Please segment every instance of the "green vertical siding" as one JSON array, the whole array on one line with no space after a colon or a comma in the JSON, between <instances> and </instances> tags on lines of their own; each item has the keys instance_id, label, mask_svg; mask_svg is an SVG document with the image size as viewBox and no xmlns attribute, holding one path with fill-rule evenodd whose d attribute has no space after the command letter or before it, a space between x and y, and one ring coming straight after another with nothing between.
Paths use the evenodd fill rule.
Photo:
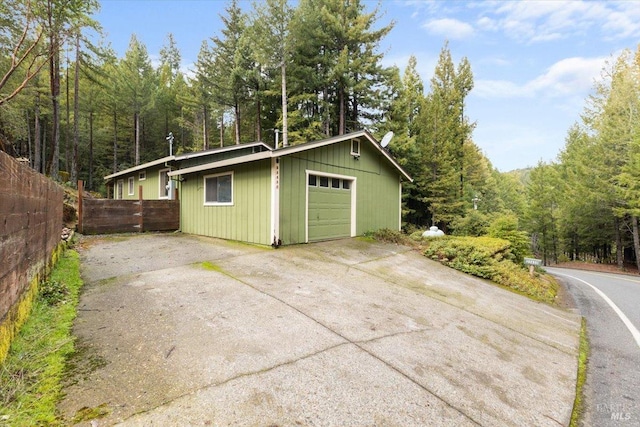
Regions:
<instances>
[{"instance_id":1,"label":"green vertical siding","mask_svg":"<svg viewBox=\"0 0 640 427\"><path fill-rule=\"evenodd\" d=\"M181 228L183 232L227 239L263 244L270 244L271 174L270 161L266 160L185 175L180 189L181 207ZM233 171L233 206L204 206L204 176L221 173Z\"/></svg>"},{"instance_id":2,"label":"green vertical siding","mask_svg":"<svg viewBox=\"0 0 640 427\"><path fill-rule=\"evenodd\" d=\"M154 200L159 198L159 171L167 168L163 166L161 167L156 167L145 169L146 173L146 180L139 180L139 173L142 171L137 171L114 179L114 194L117 187L117 183L121 178L124 182L123 193L123 199L126 200L139 199L139 186L143 186L143 199L148 200ZM134 195L128 195L128 181L129 177L134 177Z\"/></svg>"},{"instance_id":3,"label":"green vertical siding","mask_svg":"<svg viewBox=\"0 0 640 427\"><path fill-rule=\"evenodd\" d=\"M328 173L355 177L357 181L356 186L356 234L360 235L366 232L383 228L398 229L400 221L399 198L399 187L400 173L367 140L361 139L361 156L356 160L351 154L351 140L307 151L293 154L280 158L280 237L285 245L305 242L306 175L305 169Z\"/></svg>"}]
</instances>

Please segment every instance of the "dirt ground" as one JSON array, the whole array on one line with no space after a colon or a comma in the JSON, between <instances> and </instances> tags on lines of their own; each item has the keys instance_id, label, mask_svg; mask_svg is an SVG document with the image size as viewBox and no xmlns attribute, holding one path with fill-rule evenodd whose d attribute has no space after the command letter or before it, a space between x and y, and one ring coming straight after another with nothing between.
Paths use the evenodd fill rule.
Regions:
<instances>
[{"instance_id":1,"label":"dirt ground","mask_svg":"<svg viewBox=\"0 0 640 427\"><path fill-rule=\"evenodd\" d=\"M634 275L636 276L640 273L636 270L633 265L626 264L622 270L615 264L590 263L586 262L573 261L569 262L555 264L551 267L567 268L583 270L603 272L606 273L623 274Z\"/></svg>"}]
</instances>

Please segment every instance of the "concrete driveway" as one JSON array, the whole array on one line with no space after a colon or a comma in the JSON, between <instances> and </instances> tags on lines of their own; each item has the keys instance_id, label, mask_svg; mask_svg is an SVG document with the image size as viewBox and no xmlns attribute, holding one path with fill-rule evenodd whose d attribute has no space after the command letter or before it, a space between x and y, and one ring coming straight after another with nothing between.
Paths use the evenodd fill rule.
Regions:
<instances>
[{"instance_id":1,"label":"concrete driveway","mask_svg":"<svg viewBox=\"0 0 640 427\"><path fill-rule=\"evenodd\" d=\"M164 426L168 425L257 426L445 426L568 425L574 399L580 319L576 314L541 304L437 264L406 247L351 239L273 249L178 234L83 238L80 247L85 285L75 326L80 352L60 409L67 419L86 425ZM89 419L99 413L107 415L90 423Z\"/></svg>"}]
</instances>

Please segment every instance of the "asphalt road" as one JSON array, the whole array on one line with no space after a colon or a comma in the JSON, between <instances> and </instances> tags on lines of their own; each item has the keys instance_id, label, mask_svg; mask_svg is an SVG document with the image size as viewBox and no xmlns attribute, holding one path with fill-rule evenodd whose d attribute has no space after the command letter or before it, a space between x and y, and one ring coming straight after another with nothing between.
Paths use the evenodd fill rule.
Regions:
<instances>
[{"instance_id":1,"label":"asphalt road","mask_svg":"<svg viewBox=\"0 0 640 427\"><path fill-rule=\"evenodd\" d=\"M581 314L586 317L590 349L585 392L586 412L582 421L583 426L640 426L640 277L554 268L547 268L547 271L563 280Z\"/></svg>"}]
</instances>

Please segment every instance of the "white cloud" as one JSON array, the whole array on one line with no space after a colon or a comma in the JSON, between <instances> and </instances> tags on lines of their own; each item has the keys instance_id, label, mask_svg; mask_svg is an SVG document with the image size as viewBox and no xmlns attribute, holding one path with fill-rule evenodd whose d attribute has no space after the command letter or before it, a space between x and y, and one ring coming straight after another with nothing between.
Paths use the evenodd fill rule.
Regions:
<instances>
[{"instance_id":1,"label":"white cloud","mask_svg":"<svg viewBox=\"0 0 640 427\"><path fill-rule=\"evenodd\" d=\"M609 13L606 21L603 25L603 29L609 33L609 38L617 39L618 38L635 38L640 37L640 7L637 2L628 2L621 5L620 10Z\"/></svg>"},{"instance_id":2,"label":"white cloud","mask_svg":"<svg viewBox=\"0 0 640 427\"><path fill-rule=\"evenodd\" d=\"M607 58L602 57L596 58L585 58L576 57L564 59L554 64L542 75L527 84L527 86L532 92L537 93L543 92L552 96L565 96L589 91L593 87L594 78L598 76Z\"/></svg>"},{"instance_id":3,"label":"white cloud","mask_svg":"<svg viewBox=\"0 0 640 427\"><path fill-rule=\"evenodd\" d=\"M467 23L456 19L445 18L443 19L436 19L428 21L423 25L423 28L427 29L430 33L443 36L449 39L464 39L473 35L474 31L473 27Z\"/></svg>"},{"instance_id":4,"label":"white cloud","mask_svg":"<svg viewBox=\"0 0 640 427\"><path fill-rule=\"evenodd\" d=\"M423 27L432 33L452 39L469 37L481 32L501 32L507 37L525 44L547 42L576 37L583 37L587 34L597 32L599 37L609 40L640 37L640 8L637 1L544 0L456 2L430 1L403 1L400 4L414 8L414 18L421 16L429 16ZM465 15L465 20L458 19L461 14ZM469 22L474 22L475 29Z\"/></svg>"},{"instance_id":5,"label":"white cloud","mask_svg":"<svg viewBox=\"0 0 640 427\"><path fill-rule=\"evenodd\" d=\"M479 29L486 31L496 31L499 27L497 21L488 17L484 16L480 18L476 22Z\"/></svg>"},{"instance_id":6,"label":"white cloud","mask_svg":"<svg viewBox=\"0 0 640 427\"><path fill-rule=\"evenodd\" d=\"M492 16L492 21L503 30L506 36L519 41L528 43L545 42L577 36L582 36L594 28L601 29L604 38L619 38L632 37L640 35L640 9L635 1L625 2L565 1L518 1L518 2L489 3L483 14Z\"/></svg>"},{"instance_id":7,"label":"white cloud","mask_svg":"<svg viewBox=\"0 0 640 427\"><path fill-rule=\"evenodd\" d=\"M574 57L564 59L555 63L542 74L523 84L519 84L504 80L480 80L476 81L473 94L482 98L530 98L540 96L548 98L579 96L584 97L593 86L594 80L599 74L607 59L606 57L588 58Z\"/></svg>"}]
</instances>

